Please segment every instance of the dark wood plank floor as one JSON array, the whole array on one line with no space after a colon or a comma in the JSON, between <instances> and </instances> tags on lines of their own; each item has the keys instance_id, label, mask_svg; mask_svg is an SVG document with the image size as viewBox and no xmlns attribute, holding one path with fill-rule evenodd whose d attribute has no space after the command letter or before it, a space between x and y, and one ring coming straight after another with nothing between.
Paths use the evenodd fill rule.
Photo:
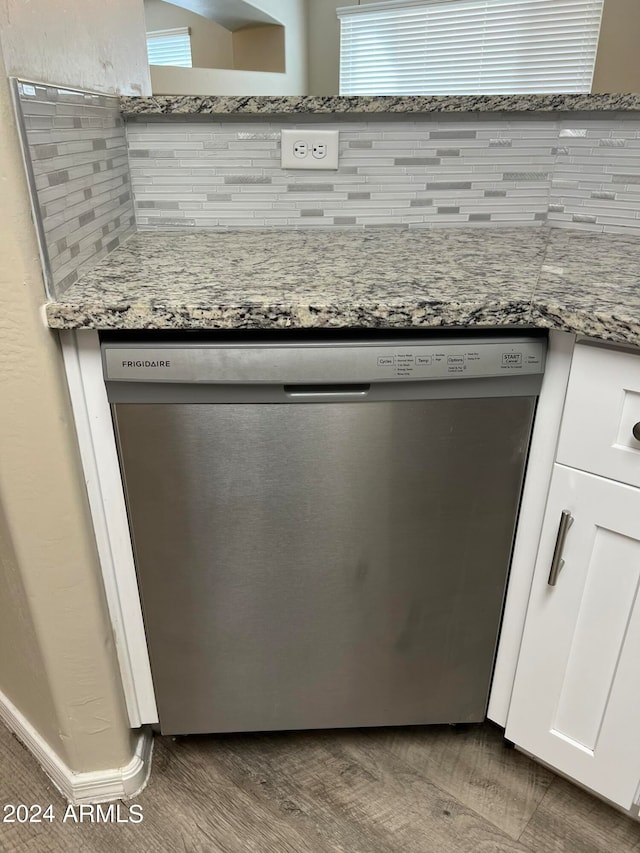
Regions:
<instances>
[{"instance_id":1,"label":"dark wood plank floor","mask_svg":"<svg viewBox=\"0 0 640 853\"><path fill-rule=\"evenodd\" d=\"M0 850L7 853L113 853L120 851L188 851L192 853L414 853L640 853L640 825L504 745L500 730L489 724L461 730L439 727L172 738L156 737L151 781L135 802L142 807L142 823L61 823L67 805L22 745L0 724L0 803L53 804L56 820L39 824L0 824ZM129 814L123 803L121 816Z\"/></svg>"}]
</instances>

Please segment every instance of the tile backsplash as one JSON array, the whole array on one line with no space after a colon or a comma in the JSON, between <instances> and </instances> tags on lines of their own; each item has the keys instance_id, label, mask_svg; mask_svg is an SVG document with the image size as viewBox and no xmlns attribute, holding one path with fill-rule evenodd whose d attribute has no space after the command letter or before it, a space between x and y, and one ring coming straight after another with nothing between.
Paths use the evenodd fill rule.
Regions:
<instances>
[{"instance_id":1,"label":"tile backsplash","mask_svg":"<svg viewBox=\"0 0 640 853\"><path fill-rule=\"evenodd\" d=\"M47 286L51 296L58 297L82 274L135 230L135 226L124 125L120 113L118 98L14 80L17 105Z\"/></svg>"},{"instance_id":2,"label":"tile backsplash","mask_svg":"<svg viewBox=\"0 0 640 853\"><path fill-rule=\"evenodd\" d=\"M118 98L14 80L16 102L48 290L55 299L92 266L136 230L166 230L262 228L358 228L395 225L415 228L448 225L542 225L597 231L640 233L640 118L637 113L510 114L488 113L405 115L234 117L144 119L141 115L123 122ZM340 161L338 171L283 170L280 165L280 130L286 126L340 130Z\"/></svg>"},{"instance_id":3,"label":"tile backsplash","mask_svg":"<svg viewBox=\"0 0 640 853\"><path fill-rule=\"evenodd\" d=\"M146 122L139 118L127 124L131 174L138 229L159 229L299 227L368 227L380 225L434 226L448 224L549 224L603 231L640 229L640 120L615 117L491 116L479 113L455 117L410 119L402 117L305 121L299 127L340 130L340 165L337 171L282 170L280 166L280 128L296 126L290 119Z\"/></svg>"},{"instance_id":4,"label":"tile backsplash","mask_svg":"<svg viewBox=\"0 0 640 853\"><path fill-rule=\"evenodd\" d=\"M549 210L549 225L630 233L630 229L640 232L640 120L616 121L612 127L603 122L593 121L585 123L572 132L560 132L558 154L551 187Z\"/></svg>"}]
</instances>

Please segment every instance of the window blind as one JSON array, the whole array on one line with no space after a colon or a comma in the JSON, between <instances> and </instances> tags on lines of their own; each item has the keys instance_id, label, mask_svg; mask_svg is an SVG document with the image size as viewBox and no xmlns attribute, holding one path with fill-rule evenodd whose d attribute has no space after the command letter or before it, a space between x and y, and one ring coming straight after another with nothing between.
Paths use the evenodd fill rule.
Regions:
<instances>
[{"instance_id":1,"label":"window blind","mask_svg":"<svg viewBox=\"0 0 640 853\"><path fill-rule=\"evenodd\" d=\"M389 0L355 7L343 7L336 10L340 21L340 94L359 95L573 93L590 92L604 0Z\"/></svg>"},{"instance_id":2,"label":"window blind","mask_svg":"<svg viewBox=\"0 0 640 853\"><path fill-rule=\"evenodd\" d=\"M192 67L190 32L188 28L177 28L173 29L146 32L148 59L150 65L167 65L187 67Z\"/></svg>"}]
</instances>

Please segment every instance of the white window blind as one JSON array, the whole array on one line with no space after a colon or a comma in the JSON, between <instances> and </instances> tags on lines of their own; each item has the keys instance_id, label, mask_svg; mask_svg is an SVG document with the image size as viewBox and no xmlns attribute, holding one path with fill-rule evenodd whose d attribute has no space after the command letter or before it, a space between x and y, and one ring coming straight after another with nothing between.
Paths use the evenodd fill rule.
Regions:
<instances>
[{"instance_id":1,"label":"white window blind","mask_svg":"<svg viewBox=\"0 0 640 853\"><path fill-rule=\"evenodd\" d=\"M604 0L390 0L336 10L340 21L340 94L359 95L577 93L590 92Z\"/></svg>"},{"instance_id":2,"label":"white window blind","mask_svg":"<svg viewBox=\"0 0 640 853\"><path fill-rule=\"evenodd\" d=\"M187 67L192 67L191 45L189 28L177 28L173 29L146 32L148 59L150 65L167 65Z\"/></svg>"}]
</instances>

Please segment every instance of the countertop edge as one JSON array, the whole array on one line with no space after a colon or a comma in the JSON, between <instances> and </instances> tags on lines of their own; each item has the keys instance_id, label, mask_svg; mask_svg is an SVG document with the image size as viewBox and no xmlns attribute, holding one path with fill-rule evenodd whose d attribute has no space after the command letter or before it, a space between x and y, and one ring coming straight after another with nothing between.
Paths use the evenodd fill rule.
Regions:
<instances>
[{"instance_id":1,"label":"countertop edge","mask_svg":"<svg viewBox=\"0 0 640 853\"><path fill-rule=\"evenodd\" d=\"M186 331L190 330L327 329L412 329L504 327L555 329L618 344L640 347L640 299L638 265L640 245L636 239L559 229L526 233L517 228L498 231L489 239L491 229L445 229L428 232L428 252L423 252L424 233L384 228L371 235L343 233L332 236L332 252L311 283L306 279L308 252L321 251L326 241L322 232L283 231L276 246L273 231L172 235L139 233L66 292L44 306L47 325L56 330ZM259 270L250 260L256 253L260 255ZM397 260L403 256L406 260L400 275ZM281 263L284 251L291 262Z\"/></svg>"},{"instance_id":2,"label":"countertop edge","mask_svg":"<svg viewBox=\"0 0 640 853\"><path fill-rule=\"evenodd\" d=\"M319 306L311 304L274 304L193 306L178 303L159 306L137 304L112 306L56 302L50 302L45 307L47 323L52 330L153 331L292 329L336 328L409 328L422 329L447 328L531 327L562 330L603 340L640 346L640 336L624 318L599 317L587 311L563 310L561 306L527 301L493 301L464 303L453 306L428 300L388 306L369 304L351 305L347 312L337 304Z\"/></svg>"},{"instance_id":3,"label":"countertop edge","mask_svg":"<svg viewBox=\"0 0 640 853\"><path fill-rule=\"evenodd\" d=\"M126 118L140 116L172 117L230 115L339 114L410 114L492 112L530 113L535 112L640 112L640 93L607 94L480 95L450 96L446 95L393 97L387 96L194 96L184 95L120 96L121 111Z\"/></svg>"}]
</instances>

